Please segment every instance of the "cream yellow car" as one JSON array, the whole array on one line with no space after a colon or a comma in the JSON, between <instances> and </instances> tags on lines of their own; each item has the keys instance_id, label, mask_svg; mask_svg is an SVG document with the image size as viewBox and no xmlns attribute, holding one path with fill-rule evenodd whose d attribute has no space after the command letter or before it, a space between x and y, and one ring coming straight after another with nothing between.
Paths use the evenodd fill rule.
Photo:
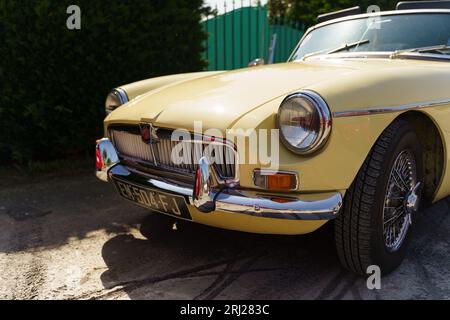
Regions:
<instances>
[{"instance_id":1,"label":"cream yellow car","mask_svg":"<svg viewBox=\"0 0 450 320\"><path fill-rule=\"evenodd\" d=\"M203 72L160 77L122 86L112 91L106 101L105 137L97 142L97 177L113 183L122 197L146 208L177 218L219 228L265 234L298 235L313 232L328 222L334 221L337 250L343 266L354 272L365 275L368 266L377 265L385 275L399 266L405 254L421 204L430 204L450 195L450 158L448 150L450 139L450 7L444 1L442 8L432 9L398 6L400 10L356 15L351 11L321 16L321 23L309 29L298 45L287 63L255 67L226 72Z\"/></svg>"}]
</instances>

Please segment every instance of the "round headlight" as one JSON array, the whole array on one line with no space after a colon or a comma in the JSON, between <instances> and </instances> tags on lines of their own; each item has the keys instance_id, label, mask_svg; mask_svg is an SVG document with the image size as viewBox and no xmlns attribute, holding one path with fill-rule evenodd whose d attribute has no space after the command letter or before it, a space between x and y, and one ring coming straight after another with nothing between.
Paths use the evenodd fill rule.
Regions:
<instances>
[{"instance_id":1,"label":"round headlight","mask_svg":"<svg viewBox=\"0 0 450 320\"><path fill-rule=\"evenodd\" d=\"M107 115L122 105L127 103L128 101L128 97L124 90L119 88L112 90L108 95L105 104L105 110Z\"/></svg>"},{"instance_id":2,"label":"round headlight","mask_svg":"<svg viewBox=\"0 0 450 320\"><path fill-rule=\"evenodd\" d=\"M329 109L325 101L317 93L309 91L303 91L289 96L282 102L278 112L278 127L280 131L281 139L287 148L298 154L306 155L314 152L324 145L331 131L332 121Z\"/></svg>"}]
</instances>

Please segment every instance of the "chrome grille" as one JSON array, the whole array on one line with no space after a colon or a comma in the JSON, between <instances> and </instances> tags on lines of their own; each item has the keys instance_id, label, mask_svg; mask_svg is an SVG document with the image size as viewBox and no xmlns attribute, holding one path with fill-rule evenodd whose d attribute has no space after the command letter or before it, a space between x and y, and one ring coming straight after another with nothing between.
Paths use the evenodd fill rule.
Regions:
<instances>
[{"instance_id":1,"label":"chrome grille","mask_svg":"<svg viewBox=\"0 0 450 320\"><path fill-rule=\"evenodd\" d=\"M143 142L138 128L134 127L118 128L109 129L111 139L120 155L126 158L130 158L144 162L149 165L190 175L194 175L198 163L201 157L205 155L209 158L210 162L215 164L222 178L227 179L234 179L236 175L237 154L231 146L225 143L216 141L212 142L204 141L202 139L189 141L171 141L171 131L167 130L163 131L162 135L158 130L159 142L151 145L147 144ZM172 158L172 151L175 147L188 151L187 153L180 151L179 153L182 159L182 163L175 163Z\"/></svg>"},{"instance_id":2,"label":"chrome grille","mask_svg":"<svg viewBox=\"0 0 450 320\"><path fill-rule=\"evenodd\" d=\"M111 137L118 152L124 155L143 160L147 162L154 162L154 158L153 154L151 150L147 144L143 143L141 136L124 131L111 130Z\"/></svg>"}]
</instances>

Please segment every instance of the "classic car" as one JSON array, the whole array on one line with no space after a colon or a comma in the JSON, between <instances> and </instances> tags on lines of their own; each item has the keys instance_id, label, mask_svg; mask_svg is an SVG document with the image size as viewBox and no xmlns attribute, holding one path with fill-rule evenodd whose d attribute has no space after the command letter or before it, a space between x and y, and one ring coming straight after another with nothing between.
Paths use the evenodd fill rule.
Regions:
<instances>
[{"instance_id":1,"label":"classic car","mask_svg":"<svg viewBox=\"0 0 450 320\"><path fill-rule=\"evenodd\" d=\"M385 275L397 268L404 258L422 207L450 196L450 90L450 4L445 2L401 2L396 10L362 14L355 8L319 17L320 23L307 30L287 63L258 66L231 71L204 72L164 76L122 86L113 90L106 100L105 137L97 142L97 177L112 182L121 196L151 210L177 218L219 228L262 234L297 235L311 233L333 220L338 255L343 265L353 272L365 275L369 266L377 265ZM259 149L272 150L272 164L258 154ZM276 132L254 144L255 132ZM257 153L257 161L250 161L252 151ZM227 135L234 131L233 140Z\"/></svg>"}]
</instances>

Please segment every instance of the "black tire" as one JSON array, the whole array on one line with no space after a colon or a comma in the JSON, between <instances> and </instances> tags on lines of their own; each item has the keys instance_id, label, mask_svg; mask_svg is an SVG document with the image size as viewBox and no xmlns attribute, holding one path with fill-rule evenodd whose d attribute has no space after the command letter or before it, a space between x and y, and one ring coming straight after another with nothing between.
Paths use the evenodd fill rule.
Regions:
<instances>
[{"instance_id":1,"label":"black tire","mask_svg":"<svg viewBox=\"0 0 450 320\"><path fill-rule=\"evenodd\" d=\"M367 275L367 268L372 265L379 266L383 275L390 273L400 265L404 258L410 241L415 218L413 214L413 224L408 230L401 245L394 253L387 248L383 231L384 205L391 171L398 156L406 150L415 157L416 165L416 172L418 181L423 181L422 147L413 127L407 122L403 120L397 120L386 129L379 138L369 154L352 185L346 194L343 208L335 222L335 236L338 255L343 266L352 272L362 275Z\"/></svg>"}]
</instances>

